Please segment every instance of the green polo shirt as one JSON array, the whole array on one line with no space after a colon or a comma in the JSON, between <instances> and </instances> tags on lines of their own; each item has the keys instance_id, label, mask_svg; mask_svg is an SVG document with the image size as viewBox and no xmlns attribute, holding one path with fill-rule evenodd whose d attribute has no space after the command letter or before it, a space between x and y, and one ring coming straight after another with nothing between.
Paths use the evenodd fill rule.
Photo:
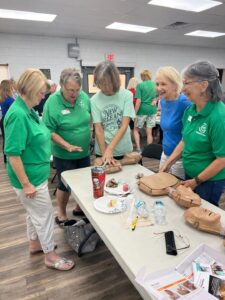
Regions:
<instances>
[{"instance_id":1,"label":"green polo shirt","mask_svg":"<svg viewBox=\"0 0 225 300\"><path fill-rule=\"evenodd\" d=\"M18 96L7 113L4 120L5 132L5 146L4 150L7 156L20 156L27 176L30 182L36 187L48 179L50 171L50 156L51 152L50 141L50 133L49 131L33 109L29 109L23 100ZM12 186L21 189L22 187L9 162L7 162L7 170Z\"/></svg>"},{"instance_id":2,"label":"green polo shirt","mask_svg":"<svg viewBox=\"0 0 225 300\"><path fill-rule=\"evenodd\" d=\"M70 144L82 147L83 151L81 152L76 151L74 152L69 152L52 141L52 152L53 156L63 159L78 159L83 158L89 155L90 135L90 101L88 95L84 92L82 90L76 100L75 104L72 104L65 100L60 90L50 96L47 101L44 107L43 116L43 120L50 131L55 133L62 137L66 141Z\"/></svg>"},{"instance_id":3,"label":"green polo shirt","mask_svg":"<svg viewBox=\"0 0 225 300\"><path fill-rule=\"evenodd\" d=\"M200 174L205 169L218 157L225 157L225 145L224 141L225 127L225 105L221 101L214 103L209 101L202 110L196 113L196 105L192 105L186 109L183 118L183 131L182 131L184 143L184 149L182 154L183 164L186 174L192 178ZM211 180L216 180L225 179L225 168L210 179Z\"/></svg>"},{"instance_id":4,"label":"green polo shirt","mask_svg":"<svg viewBox=\"0 0 225 300\"><path fill-rule=\"evenodd\" d=\"M141 102L137 115L152 115L156 114L157 110L157 109L156 105L153 105L151 104L153 100L156 96L156 90L155 83L149 79L138 84L136 88L136 98L141 100Z\"/></svg>"}]
</instances>

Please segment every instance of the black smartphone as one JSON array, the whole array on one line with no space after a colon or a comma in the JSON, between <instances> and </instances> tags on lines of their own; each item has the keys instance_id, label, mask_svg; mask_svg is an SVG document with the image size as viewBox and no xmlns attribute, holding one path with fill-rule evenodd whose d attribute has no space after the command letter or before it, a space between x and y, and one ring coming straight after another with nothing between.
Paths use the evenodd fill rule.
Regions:
<instances>
[{"instance_id":1,"label":"black smartphone","mask_svg":"<svg viewBox=\"0 0 225 300\"><path fill-rule=\"evenodd\" d=\"M177 251L175 242L174 233L173 231L167 231L169 232L165 232L165 237L166 249L166 253L169 255L177 255Z\"/></svg>"}]
</instances>

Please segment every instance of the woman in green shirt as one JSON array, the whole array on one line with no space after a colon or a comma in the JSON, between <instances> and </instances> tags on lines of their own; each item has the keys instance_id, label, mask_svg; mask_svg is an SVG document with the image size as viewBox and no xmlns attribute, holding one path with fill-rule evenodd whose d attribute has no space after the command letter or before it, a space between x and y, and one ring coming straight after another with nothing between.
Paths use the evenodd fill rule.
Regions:
<instances>
[{"instance_id":1,"label":"woman in green shirt","mask_svg":"<svg viewBox=\"0 0 225 300\"><path fill-rule=\"evenodd\" d=\"M137 115L135 120L134 129L134 137L137 151L141 153L140 146L140 137L139 130L146 124L147 145L153 143L152 129L156 124L156 120L157 108L155 99L156 97L156 88L155 84L151 79L151 75L149 70L143 70L140 75L141 75L142 82L137 84L136 93L136 98L135 111Z\"/></svg>"},{"instance_id":2,"label":"woman in green shirt","mask_svg":"<svg viewBox=\"0 0 225 300\"><path fill-rule=\"evenodd\" d=\"M74 262L61 257L56 254L53 233L54 228L53 209L48 190L48 179L50 171L50 132L39 118L33 108L36 105L40 103L44 96L48 85L47 80L41 71L34 69L27 69L20 77L17 84L19 95L10 108L5 117L4 123L5 129L5 152L8 158L7 167L7 171L12 185L17 195L27 212L27 231L29 242L30 253L34 254L43 250L45 257L44 261L47 267L64 271L69 270L74 267Z\"/></svg>"},{"instance_id":3,"label":"woman in green shirt","mask_svg":"<svg viewBox=\"0 0 225 300\"><path fill-rule=\"evenodd\" d=\"M222 101L222 91L219 79L219 74L214 65L206 61L201 61L188 66L185 70L183 76L183 91L187 98L194 103L186 109L183 118L183 129L182 134L183 138L161 169L161 171L167 171L175 161L182 156L183 164L186 176L186 180L182 183L186 186L191 188L204 199L217 206L219 202L221 194L225 191L225 145L224 141L225 125L225 106Z\"/></svg>"},{"instance_id":4,"label":"woman in green shirt","mask_svg":"<svg viewBox=\"0 0 225 300\"><path fill-rule=\"evenodd\" d=\"M61 179L61 174L63 171L87 167L90 166L89 147L90 149L90 103L88 95L80 89L82 81L80 74L76 69L70 68L63 70L60 77L60 83L61 89L50 96L45 104L43 114L43 120L51 133L52 144L51 142L53 159L55 164L59 181L56 194L58 206L58 216L56 216L55 220L58 225L62 225L67 219L67 214L66 209L70 194L70 190L65 186ZM83 213L78 206L73 211L73 215L79 215Z\"/></svg>"}]
</instances>

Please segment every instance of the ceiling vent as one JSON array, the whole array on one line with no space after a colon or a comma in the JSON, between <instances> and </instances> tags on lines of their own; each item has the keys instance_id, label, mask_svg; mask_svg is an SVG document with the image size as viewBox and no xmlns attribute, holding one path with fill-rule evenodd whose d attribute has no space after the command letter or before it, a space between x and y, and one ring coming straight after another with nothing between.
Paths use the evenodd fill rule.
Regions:
<instances>
[{"instance_id":1,"label":"ceiling vent","mask_svg":"<svg viewBox=\"0 0 225 300\"><path fill-rule=\"evenodd\" d=\"M178 21L176 22L175 22L171 24L170 24L163 28L168 29L175 30L185 28L192 25L192 24L184 22Z\"/></svg>"}]
</instances>

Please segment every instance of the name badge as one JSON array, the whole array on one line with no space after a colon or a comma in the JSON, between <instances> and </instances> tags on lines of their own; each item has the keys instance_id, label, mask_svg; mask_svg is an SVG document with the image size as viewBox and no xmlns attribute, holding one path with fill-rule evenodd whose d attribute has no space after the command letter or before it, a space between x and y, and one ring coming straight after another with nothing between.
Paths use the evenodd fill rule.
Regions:
<instances>
[{"instance_id":1,"label":"name badge","mask_svg":"<svg viewBox=\"0 0 225 300\"><path fill-rule=\"evenodd\" d=\"M193 121L192 120L192 116L189 116L188 119L189 122Z\"/></svg>"},{"instance_id":2,"label":"name badge","mask_svg":"<svg viewBox=\"0 0 225 300\"><path fill-rule=\"evenodd\" d=\"M70 110L66 109L65 109L60 112L64 115L70 114Z\"/></svg>"}]
</instances>

